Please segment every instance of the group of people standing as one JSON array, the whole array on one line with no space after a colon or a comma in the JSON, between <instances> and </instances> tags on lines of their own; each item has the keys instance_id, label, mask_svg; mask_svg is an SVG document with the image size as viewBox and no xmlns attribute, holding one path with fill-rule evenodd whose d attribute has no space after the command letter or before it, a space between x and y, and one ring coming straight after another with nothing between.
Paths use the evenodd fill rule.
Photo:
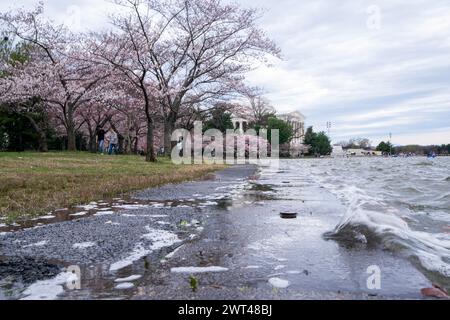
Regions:
<instances>
[{"instance_id":1,"label":"group of people standing","mask_svg":"<svg viewBox=\"0 0 450 320\"><path fill-rule=\"evenodd\" d=\"M97 134L98 150L102 155L106 152L110 155L119 153L118 152L118 137L117 133L113 130L111 129L107 131L106 131L102 128L101 128L97 130Z\"/></svg>"}]
</instances>

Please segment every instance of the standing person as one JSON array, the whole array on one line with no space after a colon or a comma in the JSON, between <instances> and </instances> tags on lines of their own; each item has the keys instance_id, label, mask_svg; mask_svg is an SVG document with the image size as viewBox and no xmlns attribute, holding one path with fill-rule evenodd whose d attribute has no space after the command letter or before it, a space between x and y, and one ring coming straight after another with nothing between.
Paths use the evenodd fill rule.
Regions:
<instances>
[{"instance_id":1,"label":"standing person","mask_svg":"<svg viewBox=\"0 0 450 320\"><path fill-rule=\"evenodd\" d=\"M104 148L105 136L106 133L105 130L102 129L104 128L101 128L98 130L97 131L98 149L101 154L105 153L104 152Z\"/></svg>"},{"instance_id":2,"label":"standing person","mask_svg":"<svg viewBox=\"0 0 450 320\"><path fill-rule=\"evenodd\" d=\"M111 155L114 150L115 155L117 152L118 137L117 133L113 130L111 130L111 133L109 139L110 139L109 144L109 155Z\"/></svg>"}]
</instances>

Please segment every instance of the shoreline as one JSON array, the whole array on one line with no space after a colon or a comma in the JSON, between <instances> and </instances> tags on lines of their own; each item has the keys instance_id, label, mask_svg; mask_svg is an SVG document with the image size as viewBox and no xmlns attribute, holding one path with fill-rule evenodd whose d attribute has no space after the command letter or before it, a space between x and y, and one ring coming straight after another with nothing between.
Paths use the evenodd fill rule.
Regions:
<instances>
[{"instance_id":1,"label":"shoreline","mask_svg":"<svg viewBox=\"0 0 450 320\"><path fill-rule=\"evenodd\" d=\"M224 166L205 165L199 166L190 165L178 166L174 164L167 158L160 158L158 163L151 163L145 162L143 157L134 155L117 155L111 156L82 152L63 152L35 153L26 152L22 153L0 153L0 182L2 186L0 194L0 224L17 222L21 220L43 216L48 216L50 212L63 208L69 208L101 199L110 200L117 196L122 196L134 191L155 187L170 183L179 183L202 178L215 171L224 168Z\"/></svg>"},{"instance_id":2,"label":"shoreline","mask_svg":"<svg viewBox=\"0 0 450 320\"><path fill-rule=\"evenodd\" d=\"M107 214L47 225L17 232L1 237L0 262L10 271L0 273L0 278L15 274L14 269L26 264L18 282L24 286L18 289L14 298L23 298L20 291L42 281L56 278L63 268L73 264L81 267L81 290L64 290L52 298L65 299L239 299L422 299L420 289L430 285L429 281L405 259L380 249L361 247L345 248L333 241L326 241L322 235L336 225L345 208L332 196L309 181L300 179L286 183L262 177L258 180L247 180L254 177L257 168L250 166L234 166L215 173L215 179L194 181L148 189L134 193L133 199L153 204L124 208ZM374 292L365 288L368 266L382 263L385 273L382 278L383 290ZM280 211L300 212L296 220L280 219ZM280 197L275 190L280 188L302 190L300 194L288 192ZM197 280L197 291L193 292L190 283L191 276ZM135 279L119 287L117 279ZM8 298L0 293L2 299Z\"/></svg>"}]
</instances>

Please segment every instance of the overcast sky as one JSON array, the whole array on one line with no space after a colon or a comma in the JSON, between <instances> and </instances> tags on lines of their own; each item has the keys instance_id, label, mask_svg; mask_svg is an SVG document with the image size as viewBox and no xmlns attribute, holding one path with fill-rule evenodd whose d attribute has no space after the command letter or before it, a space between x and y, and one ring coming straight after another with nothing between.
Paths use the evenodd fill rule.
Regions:
<instances>
[{"instance_id":1,"label":"overcast sky","mask_svg":"<svg viewBox=\"0 0 450 320\"><path fill-rule=\"evenodd\" d=\"M450 143L450 0L382 0L237 0L244 6L257 6L265 9L265 14L259 23L283 50L283 60L274 60L271 66L262 66L248 76L248 83L265 88L268 97L279 112L300 111L306 116L307 125L313 125L316 130L326 130L327 121L332 122L331 133L334 142L356 137L367 137L375 144L388 138L391 131L394 144L433 144ZM81 29L96 29L107 27L106 13L111 10L112 4L102 0L45 0L47 15ZM36 1L28 0L17 0L15 4L31 8Z\"/></svg>"}]
</instances>

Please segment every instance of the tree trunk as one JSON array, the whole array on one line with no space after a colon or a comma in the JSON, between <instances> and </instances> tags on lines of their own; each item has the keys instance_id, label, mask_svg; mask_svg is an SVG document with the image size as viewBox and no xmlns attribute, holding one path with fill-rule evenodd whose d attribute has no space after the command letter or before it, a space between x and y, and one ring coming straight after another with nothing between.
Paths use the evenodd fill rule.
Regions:
<instances>
[{"instance_id":1,"label":"tree trunk","mask_svg":"<svg viewBox=\"0 0 450 320\"><path fill-rule=\"evenodd\" d=\"M75 129L72 127L68 127L67 131L68 147L68 151L75 151L77 150L76 145L76 136Z\"/></svg>"},{"instance_id":2,"label":"tree trunk","mask_svg":"<svg viewBox=\"0 0 450 320\"><path fill-rule=\"evenodd\" d=\"M119 154L123 154L124 152L124 141L125 141L124 137L120 134L118 134L118 152Z\"/></svg>"},{"instance_id":3,"label":"tree trunk","mask_svg":"<svg viewBox=\"0 0 450 320\"><path fill-rule=\"evenodd\" d=\"M97 142L96 140L97 130L93 130L91 125L87 121L88 126L89 140L89 151L92 153L96 153L97 149Z\"/></svg>"},{"instance_id":4,"label":"tree trunk","mask_svg":"<svg viewBox=\"0 0 450 320\"><path fill-rule=\"evenodd\" d=\"M97 147L96 134L90 134L89 141L89 149L91 153L96 153L97 151Z\"/></svg>"},{"instance_id":5,"label":"tree trunk","mask_svg":"<svg viewBox=\"0 0 450 320\"><path fill-rule=\"evenodd\" d=\"M139 152L138 147L139 139L137 135L136 136L133 141L133 151L131 151L135 154L138 154Z\"/></svg>"},{"instance_id":6,"label":"tree trunk","mask_svg":"<svg viewBox=\"0 0 450 320\"><path fill-rule=\"evenodd\" d=\"M68 151L77 151L76 140L76 133L74 119L74 114L73 105L69 104L68 103L67 120L66 118L67 128L68 149Z\"/></svg>"},{"instance_id":7,"label":"tree trunk","mask_svg":"<svg viewBox=\"0 0 450 320\"><path fill-rule=\"evenodd\" d=\"M154 142L153 125L153 121L149 120L147 122L147 144L146 161L149 162L157 162L157 161L154 148Z\"/></svg>"},{"instance_id":8,"label":"tree trunk","mask_svg":"<svg viewBox=\"0 0 450 320\"><path fill-rule=\"evenodd\" d=\"M169 118L165 119L164 126L164 155L170 157L172 152L173 144L171 140L173 131L174 131L177 117L176 117L175 113L171 112L168 117Z\"/></svg>"},{"instance_id":9,"label":"tree trunk","mask_svg":"<svg viewBox=\"0 0 450 320\"><path fill-rule=\"evenodd\" d=\"M170 122L171 121L166 120L164 123L164 155L166 156L170 156L171 154L171 144L172 126Z\"/></svg>"},{"instance_id":10,"label":"tree trunk","mask_svg":"<svg viewBox=\"0 0 450 320\"><path fill-rule=\"evenodd\" d=\"M44 131L36 122L31 116L27 115L25 115L26 117L30 122L37 133L38 135L38 148L40 152L48 152L48 147L46 135Z\"/></svg>"}]
</instances>

